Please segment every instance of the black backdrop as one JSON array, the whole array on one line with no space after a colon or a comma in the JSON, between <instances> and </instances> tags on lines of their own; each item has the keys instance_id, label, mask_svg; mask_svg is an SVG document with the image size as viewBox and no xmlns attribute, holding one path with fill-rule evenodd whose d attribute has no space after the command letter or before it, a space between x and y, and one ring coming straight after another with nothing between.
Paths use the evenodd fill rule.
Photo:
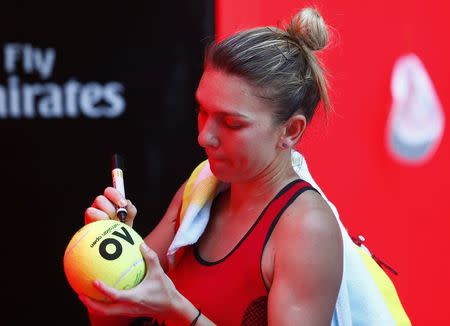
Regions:
<instances>
[{"instance_id":1,"label":"black backdrop","mask_svg":"<svg viewBox=\"0 0 450 326\"><path fill-rule=\"evenodd\" d=\"M142 235L147 234L159 220L175 191L195 165L204 158L196 140L196 126L193 95L201 73L204 47L213 37L213 0L182 1L130 1L122 4L91 2L64 2L3 0L0 4L0 153L2 216L2 298L6 301L0 323L7 325L18 325L33 322L40 325L82 325L88 323L84 308L66 281L63 270L63 258L65 247L73 233L83 225L83 212L111 181L110 162L111 154L117 151L125 157L125 192L140 210L134 228Z\"/></svg>"}]
</instances>

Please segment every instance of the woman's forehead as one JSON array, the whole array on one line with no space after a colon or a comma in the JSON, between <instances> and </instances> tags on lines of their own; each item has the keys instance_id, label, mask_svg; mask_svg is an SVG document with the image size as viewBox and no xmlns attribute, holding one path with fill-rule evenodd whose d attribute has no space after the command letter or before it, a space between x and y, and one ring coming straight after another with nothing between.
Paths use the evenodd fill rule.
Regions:
<instances>
[{"instance_id":1,"label":"woman's forehead","mask_svg":"<svg viewBox=\"0 0 450 326\"><path fill-rule=\"evenodd\" d=\"M214 68L207 68L203 74L196 92L196 98L200 105L206 106L210 108L214 108L222 110L231 109L250 111L263 109L267 111L267 104L260 97L256 96L256 89L243 78Z\"/></svg>"},{"instance_id":2,"label":"woman's forehead","mask_svg":"<svg viewBox=\"0 0 450 326\"><path fill-rule=\"evenodd\" d=\"M252 87L241 77L231 74L225 72L214 68L209 68L204 71L198 88L196 93L200 93L198 97L199 97L204 93L213 93L219 95L226 95L230 93L234 95L246 95L250 93Z\"/></svg>"}]
</instances>

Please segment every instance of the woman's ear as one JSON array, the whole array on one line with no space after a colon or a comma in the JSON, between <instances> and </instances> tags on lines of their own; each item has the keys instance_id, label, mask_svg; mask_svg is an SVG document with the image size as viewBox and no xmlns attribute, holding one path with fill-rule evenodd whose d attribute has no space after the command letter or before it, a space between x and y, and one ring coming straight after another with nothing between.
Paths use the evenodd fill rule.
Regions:
<instances>
[{"instance_id":1,"label":"woman's ear","mask_svg":"<svg viewBox=\"0 0 450 326\"><path fill-rule=\"evenodd\" d=\"M295 146L295 145L300 139L305 129L307 124L305 116L301 114L296 114L289 119L289 120L285 122L280 136L279 147L283 149L289 149Z\"/></svg>"}]
</instances>

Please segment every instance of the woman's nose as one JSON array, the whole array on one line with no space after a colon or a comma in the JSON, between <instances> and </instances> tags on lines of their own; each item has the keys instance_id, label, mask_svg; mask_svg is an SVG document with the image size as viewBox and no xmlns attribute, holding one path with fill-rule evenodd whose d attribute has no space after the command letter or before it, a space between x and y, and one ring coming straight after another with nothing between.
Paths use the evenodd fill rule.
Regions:
<instances>
[{"instance_id":1,"label":"woman's nose","mask_svg":"<svg viewBox=\"0 0 450 326\"><path fill-rule=\"evenodd\" d=\"M199 124L199 127L198 142L201 147L206 148L208 147L217 148L220 144L216 129L217 129L213 120L211 119L207 119L201 124Z\"/></svg>"}]
</instances>

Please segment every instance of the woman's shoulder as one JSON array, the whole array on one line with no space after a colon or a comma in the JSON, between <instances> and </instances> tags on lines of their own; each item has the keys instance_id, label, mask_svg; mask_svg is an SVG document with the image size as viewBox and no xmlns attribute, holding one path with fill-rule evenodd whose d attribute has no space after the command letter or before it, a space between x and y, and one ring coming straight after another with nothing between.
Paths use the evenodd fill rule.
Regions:
<instances>
[{"instance_id":1,"label":"woman's shoulder","mask_svg":"<svg viewBox=\"0 0 450 326\"><path fill-rule=\"evenodd\" d=\"M278 239L277 245L283 245L287 243L300 243L303 241L310 241L333 242L338 245L342 240L338 222L331 209L327 203L319 193L313 190L307 190L300 194L287 208L283 214L274 231L275 238Z\"/></svg>"},{"instance_id":2,"label":"woman's shoulder","mask_svg":"<svg viewBox=\"0 0 450 326\"><path fill-rule=\"evenodd\" d=\"M331 210L320 194L312 190L307 190L297 197L294 201L284 212L275 228L273 236L273 257L272 262L273 278L270 290L272 298L278 302L284 300L285 304L291 304L294 308L304 307L305 311L323 311L323 307L327 306L331 311L336 298L342 278L343 254L342 240L338 223Z\"/></svg>"}]
</instances>

